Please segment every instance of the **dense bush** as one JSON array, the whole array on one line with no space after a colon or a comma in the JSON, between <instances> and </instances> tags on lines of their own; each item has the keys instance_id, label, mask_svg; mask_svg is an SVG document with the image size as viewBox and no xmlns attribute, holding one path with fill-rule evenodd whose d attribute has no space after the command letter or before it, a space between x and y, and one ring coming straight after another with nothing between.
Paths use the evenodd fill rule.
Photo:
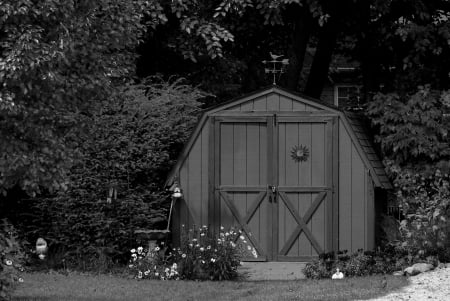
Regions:
<instances>
[{"instance_id":1,"label":"dense bush","mask_svg":"<svg viewBox=\"0 0 450 301\"><path fill-rule=\"evenodd\" d=\"M65 266L84 269L108 267L117 262L127 263L129 249L137 244L133 231L137 229L152 229L166 227L169 202L166 193L161 193L166 176L176 159L180 149L189 136L191 130L196 121L196 114L200 105L198 100L206 94L178 80L165 81L158 78L151 78L141 84L124 89L123 98L111 100L98 116L92 116L92 123L85 136L74 136L69 138L79 145L80 158L71 170L67 190L52 197L24 201L18 208L20 212L16 218L27 241L34 242L39 237L45 238L50 244L48 260L61 267L63 258Z\"/></svg>"},{"instance_id":2,"label":"dense bush","mask_svg":"<svg viewBox=\"0 0 450 301\"><path fill-rule=\"evenodd\" d=\"M20 272L23 271L22 262L24 258L24 254L17 240L17 234L11 224L4 219L0 221L0 300L9 300L12 292L18 282L23 282L23 280L20 276Z\"/></svg>"},{"instance_id":3,"label":"dense bush","mask_svg":"<svg viewBox=\"0 0 450 301\"><path fill-rule=\"evenodd\" d=\"M380 144L390 176L394 181L396 188L396 203L401 207L403 219L399 225L400 235L399 246L407 247L412 255L420 257L435 256L442 261L450 261L450 225L449 180L450 138L449 134L450 124L450 119L447 113L450 111L450 91L439 91L433 90L428 86L419 87L418 92L411 95L387 94L378 94L368 107L367 113L379 133L376 138Z\"/></svg>"},{"instance_id":4,"label":"dense bush","mask_svg":"<svg viewBox=\"0 0 450 301\"><path fill-rule=\"evenodd\" d=\"M230 280L238 277L237 267L240 265L241 258L250 254L255 257L258 256L256 250L249 245L240 231L231 230L226 231L222 228L217 237L209 232L207 227L204 226L198 229L191 229L188 233L184 233L180 247L170 250L164 244L156 247L151 250L146 250L141 247L131 250L132 256L129 266L136 278L141 279L160 279L164 280L175 279L206 280Z\"/></svg>"},{"instance_id":5,"label":"dense bush","mask_svg":"<svg viewBox=\"0 0 450 301\"><path fill-rule=\"evenodd\" d=\"M352 254L348 254L346 250L336 253L333 252L319 255L319 258L307 264L304 269L304 273L307 278L314 279L330 278L335 273L337 268L347 277L362 276L378 274L386 274L401 270L418 259L411 257L406 249L392 245L388 245L382 250L364 252L361 250Z\"/></svg>"},{"instance_id":6,"label":"dense bush","mask_svg":"<svg viewBox=\"0 0 450 301\"><path fill-rule=\"evenodd\" d=\"M436 256L441 261L450 262L450 178L447 173L443 174L438 168L435 173L427 175L408 172L401 172L397 178L396 183L399 188L398 195L405 219L401 221L400 228L402 236L402 246L408 248L418 254L424 256Z\"/></svg>"}]
</instances>

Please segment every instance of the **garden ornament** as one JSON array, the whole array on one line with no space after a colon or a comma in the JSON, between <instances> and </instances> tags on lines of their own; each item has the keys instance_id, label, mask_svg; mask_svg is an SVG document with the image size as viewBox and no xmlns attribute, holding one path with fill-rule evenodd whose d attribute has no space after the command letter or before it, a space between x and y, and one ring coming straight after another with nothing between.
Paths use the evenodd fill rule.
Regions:
<instances>
[{"instance_id":1,"label":"garden ornament","mask_svg":"<svg viewBox=\"0 0 450 301\"><path fill-rule=\"evenodd\" d=\"M173 191L172 197L176 198L180 198L182 197L182 193L180 188L179 187L175 187Z\"/></svg>"},{"instance_id":2,"label":"garden ornament","mask_svg":"<svg viewBox=\"0 0 450 301\"><path fill-rule=\"evenodd\" d=\"M336 274L335 272L332 276L333 281L334 280L338 279L342 279L344 278L344 274L341 272L340 271L338 267L336 270Z\"/></svg>"},{"instance_id":3,"label":"garden ornament","mask_svg":"<svg viewBox=\"0 0 450 301\"><path fill-rule=\"evenodd\" d=\"M36 242L36 252L41 260L45 259L45 258L48 248L47 242L42 238L38 238Z\"/></svg>"}]
</instances>

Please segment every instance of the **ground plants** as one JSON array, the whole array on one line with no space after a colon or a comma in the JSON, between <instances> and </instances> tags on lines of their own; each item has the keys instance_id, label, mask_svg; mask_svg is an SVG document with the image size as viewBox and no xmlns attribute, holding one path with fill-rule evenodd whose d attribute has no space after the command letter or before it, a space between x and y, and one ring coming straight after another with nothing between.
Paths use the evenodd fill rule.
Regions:
<instances>
[{"instance_id":1,"label":"ground plants","mask_svg":"<svg viewBox=\"0 0 450 301\"><path fill-rule=\"evenodd\" d=\"M423 257L432 256L436 257L441 261L446 262L450 262L450 178L448 174L444 173L438 169L433 173L426 174L422 173L403 172L398 175L396 183L399 188L397 195L405 218L400 222L400 231L402 235L402 246L409 249L414 253Z\"/></svg>"},{"instance_id":2,"label":"ground plants","mask_svg":"<svg viewBox=\"0 0 450 301\"><path fill-rule=\"evenodd\" d=\"M11 224L5 219L0 220L0 300L9 300L12 292L18 282L23 282L23 280L20 276L20 272L23 272L22 263L24 258L24 254L17 240L17 233Z\"/></svg>"},{"instance_id":3,"label":"ground plants","mask_svg":"<svg viewBox=\"0 0 450 301\"><path fill-rule=\"evenodd\" d=\"M237 269L240 264L240 260L249 253L256 257L258 256L256 250L250 246L242 232L232 229L225 231L223 227L216 236L210 232L207 226L196 229L195 228L184 232L180 246L175 248L169 248L165 245L161 244L148 250L141 247L131 250L131 258L129 267L134 275L137 279L160 279L164 280L175 279L206 280L230 280L238 277Z\"/></svg>"},{"instance_id":4,"label":"ground plants","mask_svg":"<svg viewBox=\"0 0 450 301\"><path fill-rule=\"evenodd\" d=\"M407 249L390 245L385 248L374 251L367 251L359 250L356 252L349 254L346 250L335 253L333 252L322 254L315 260L307 264L304 271L306 277L312 279L331 278L332 274L335 273L337 268L347 277L375 275L378 274L388 274L396 271L401 270L409 264L413 262L414 258L409 255Z\"/></svg>"}]
</instances>

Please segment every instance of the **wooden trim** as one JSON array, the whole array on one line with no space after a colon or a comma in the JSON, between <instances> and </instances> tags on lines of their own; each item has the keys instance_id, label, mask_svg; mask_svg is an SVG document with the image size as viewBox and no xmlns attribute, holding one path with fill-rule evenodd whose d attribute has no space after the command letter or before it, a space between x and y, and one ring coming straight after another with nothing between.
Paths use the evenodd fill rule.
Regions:
<instances>
[{"instance_id":1,"label":"wooden trim","mask_svg":"<svg viewBox=\"0 0 450 301\"><path fill-rule=\"evenodd\" d=\"M268 255L269 260L273 260L276 252L277 247L278 225L277 219L278 213L277 206L272 202L267 202L268 221L267 222L269 231L267 231ZM274 171L274 146L275 142L274 141L276 136L275 129L275 116L273 115L267 118L267 185L273 185L277 182L274 182L275 178ZM273 193L269 191L268 193Z\"/></svg>"},{"instance_id":2,"label":"wooden trim","mask_svg":"<svg viewBox=\"0 0 450 301\"><path fill-rule=\"evenodd\" d=\"M329 187L333 187L333 140L333 123L332 121L326 124L326 150L325 169L327 173L326 176L326 185ZM325 249L327 253L333 250L333 203L333 197L332 193L327 193L325 204L325 212L327 217L326 222L326 244Z\"/></svg>"},{"instance_id":3,"label":"wooden trim","mask_svg":"<svg viewBox=\"0 0 450 301\"><path fill-rule=\"evenodd\" d=\"M278 119L279 122L288 123L292 122L293 123L326 123L331 121L334 116L310 116L306 117L300 116L280 116Z\"/></svg>"},{"instance_id":4,"label":"wooden trim","mask_svg":"<svg viewBox=\"0 0 450 301\"><path fill-rule=\"evenodd\" d=\"M236 116L230 116L226 115L228 116L217 116L215 117L217 121L224 123L243 123L258 122L263 123L267 122L267 117L263 116L246 116L242 115Z\"/></svg>"},{"instance_id":5,"label":"wooden trim","mask_svg":"<svg viewBox=\"0 0 450 301\"><path fill-rule=\"evenodd\" d=\"M178 157L175 165L172 169L166 181L164 186L166 187L172 185L174 180L176 179L176 175L179 171L182 165L188 156L194 144L201 132L207 120L207 116L206 115L202 115L199 119L198 123L194 130L189 139L185 144L182 151Z\"/></svg>"},{"instance_id":6,"label":"wooden trim","mask_svg":"<svg viewBox=\"0 0 450 301\"><path fill-rule=\"evenodd\" d=\"M238 211L235 207L232 202L229 198L227 193L223 191L218 192L230 210L232 214L236 220L240 225L250 241L257 251L259 255L260 254L264 255L265 253L260 246L258 242L258 241L255 240L251 234L251 230L249 229L248 225L242 218Z\"/></svg>"},{"instance_id":7,"label":"wooden trim","mask_svg":"<svg viewBox=\"0 0 450 301\"><path fill-rule=\"evenodd\" d=\"M211 162L214 166L214 192L212 200L214 204L213 217L213 221L216 225L215 226L215 233L219 233L221 224L220 217L220 197L217 188L219 184L220 178L220 143L221 139L220 130L220 123L214 119L214 127L213 125L214 131L214 155L213 157L215 161Z\"/></svg>"},{"instance_id":8,"label":"wooden trim","mask_svg":"<svg viewBox=\"0 0 450 301\"><path fill-rule=\"evenodd\" d=\"M216 159L215 154L215 118L210 116L209 121L209 135L208 144L209 142L208 149L208 161L209 159L208 166L208 221L207 223L210 229L215 233L214 224L213 225L214 220L214 216L215 206L214 207L215 199L215 163Z\"/></svg>"},{"instance_id":9,"label":"wooden trim","mask_svg":"<svg viewBox=\"0 0 450 301\"><path fill-rule=\"evenodd\" d=\"M266 191L268 187L264 186L240 186L224 185L220 185L218 188L219 190L229 192L251 192Z\"/></svg>"},{"instance_id":10,"label":"wooden trim","mask_svg":"<svg viewBox=\"0 0 450 301\"><path fill-rule=\"evenodd\" d=\"M328 112L320 111L222 111L209 115L211 116L220 117L218 118L225 117L270 117L276 114L283 117L302 117L306 118L311 117L325 117L323 118L329 117L329 118L338 116L337 114Z\"/></svg>"},{"instance_id":11,"label":"wooden trim","mask_svg":"<svg viewBox=\"0 0 450 301\"><path fill-rule=\"evenodd\" d=\"M248 256L250 257L244 257L242 260L242 261L247 262L266 262L267 260L267 256L263 255L258 255L258 257L256 258Z\"/></svg>"},{"instance_id":12,"label":"wooden trim","mask_svg":"<svg viewBox=\"0 0 450 301\"><path fill-rule=\"evenodd\" d=\"M281 198L298 224L296 228L292 233L289 238L280 252L281 254L286 255L289 250L292 246L295 241L303 231L318 254L323 253L322 249L308 227L307 224L312 217L312 216L328 193L323 192L318 195L305 214L303 218L301 218L298 212L292 204L287 196L284 192L278 192Z\"/></svg>"},{"instance_id":13,"label":"wooden trim","mask_svg":"<svg viewBox=\"0 0 450 301\"><path fill-rule=\"evenodd\" d=\"M339 249L339 122L336 117L333 121L333 164L332 169L333 167L332 191L332 195L333 227L333 234L332 232L333 237L332 250L337 252Z\"/></svg>"},{"instance_id":14,"label":"wooden trim","mask_svg":"<svg viewBox=\"0 0 450 301\"><path fill-rule=\"evenodd\" d=\"M315 187L306 187L286 186L279 186L278 189L278 191L283 192L298 192L302 193L303 192L305 193L316 192L330 191L333 189L330 187L319 186Z\"/></svg>"},{"instance_id":15,"label":"wooden trim","mask_svg":"<svg viewBox=\"0 0 450 301\"><path fill-rule=\"evenodd\" d=\"M264 199L267 193L267 191L263 191L262 193L261 191L252 203L251 207L247 210L247 213L243 220L247 225L257 210L261 203Z\"/></svg>"}]
</instances>

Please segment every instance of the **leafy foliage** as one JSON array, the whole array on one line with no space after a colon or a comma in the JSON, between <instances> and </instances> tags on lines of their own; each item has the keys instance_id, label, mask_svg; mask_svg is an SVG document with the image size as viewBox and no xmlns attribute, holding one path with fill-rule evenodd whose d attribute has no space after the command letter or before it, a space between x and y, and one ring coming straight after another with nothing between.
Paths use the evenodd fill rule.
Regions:
<instances>
[{"instance_id":1,"label":"leafy foliage","mask_svg":"<svg viewBox=\"0 0 450 301\"><path fill-rule=\"evenodd\" d=\"M82 114L88 114L98 107L115 92L118 81L133 73L135 55L134 50L145 30L145 25L141 22L145 11L147 1L106 0L94 1L68 1L52 0L48 1L9 0L0 2L1 53L0 58L0 81L2 85L0 92L0 144L0 192L4 193L17 184L31 195L44 191L54 191L67 188L67 172L73 162L77 143L69 138L78 131L83 121Z\"/></svg>"},{"instance_id":2,"label":"leafy foliage","mask_svg":"<svg viewBox=\"0 0 450 301\"><path fill-rule=\"evenodd\" d=\"M443 174L439 169L434 173L427 175L408 172L403 172L397 176L396 185L399 187L398 196L405 218L401 223L400 228L402 236L402 246L410 249L412 253L420 255L423 257L430 256L436 256L441 262L450 262L450 179L448 173Z\"/></svg>"},{"instance_id":3,"label":"leafy foliage","mask_svg":"<svg viewBox=\"0 0 450 301\"><path fill-rule=\"evenodd\" d=\"M404 166L420 163L431 163L443 160L448 159L450 152L448 131L449 127L449 119L445 117L444 113L448 110L449 100L449 91L440 92L431 90L430 86L421 86L419 91L411 95L407 95L401 96L397 93L385 94L377 94L369 105L367 111L368 116L371 118L372 122L378 129L379 133L376 137L376 141L380 144L383 152L386 158L394 161L397 165Z\"/></svg>"},{"instance_id":4,"label":"leafy foliage","mask_svg":"<svg viewBox=\"0 0 450 301\"><path fill-rule=\"evenodd\" d=\"M7 220L3 219L0 225L0 300L10 300L11 294L18 282L23 282L23 280L20 276L20 271L23 271L22 264L24 258L24 254L17 240L17 234L15 230Z\"/></svg>"},{"instance_id":5,"label":"leafy foliage","mask_svg":"<svg viewBox=\"0 0 450 301\"><path fill-rule=\"evenodd\" d=\"M312 279L317 279L330 278L337 268L347 277L374 275L377 274L386 274L401 270L416 259L410 256L406 248L398 247L391 245L387 245L385 249L380 249L373 252L360 250L349 255L346 250L336 253L332 253L321 254L318 259L306 264L304 269L305 277Z\"/></svg>"},{"instance_id":6,"label":"leafy foliage","mask_svg":"<svg viewBox=\"0 0 450 301\"><path fill-rule=\"evenodd\" d=\"M191 229L183 234L181 246L172 250L163 244L147 251L141 247L137 249L132 249L130 264L129 266L136 278L141 279L158 279L167 280L171 279L212 280L231 280L238 277L237 268L240 264L240 260L251 248L240 231L236 231L232 229L225 231L223 227L216 237L209 232L207 225L197 229ZM254 256L257 256L255 249L253 249Z\"/></svg>"},{"instance_id":7,"label":"leafy foliage","mask_svg":"<svg viewBox=\"0 0 450 301\"><path fill-rule=\"evenodd\" d=\"M28 241L35 241L37 237L44 237L50 244L49 260L52 260L52 248L60 260L64 259L67 267L82 269L103 268L107 269L116 262L126 263L129 249L137 243L134 230L166 228L169 202L163 188L167 173L174 162L180 148L187 139L196 119L196 113L200 104L198 100L207 94L185 84L179 79L167 81L157 78L150 78L141 84L128 87L124 94L126 98L118 98L105 106L98 115L90 120L91 125L86 135L78 138L80 158L70 171L70 183L66 192L61 192L52 197L25 201L18 207L20 226ZM116 193L109 194L111 189Z\"/></svg>"}]
</instances>

